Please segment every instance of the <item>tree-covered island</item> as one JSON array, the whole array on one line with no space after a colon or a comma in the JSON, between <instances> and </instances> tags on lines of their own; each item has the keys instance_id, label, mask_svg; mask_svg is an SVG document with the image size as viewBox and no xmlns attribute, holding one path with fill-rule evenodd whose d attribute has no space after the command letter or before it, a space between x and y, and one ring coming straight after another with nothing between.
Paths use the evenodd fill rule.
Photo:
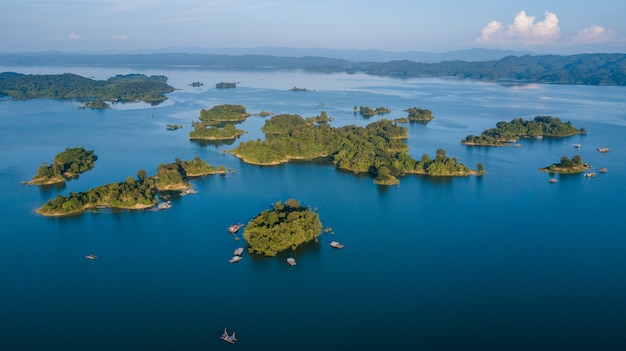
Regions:
<instances>
[{"instance_id":1,"label":"tree-covered island","mask_svg":"<svg viewBox=\"0 0 626 351\"><path fill-rule=\"evenodd\" d=\"M89 171L95 166L95 162L98 158L95 154L93 150L87 150L82 147L68 148L56 155L53 162L49 165L45 163L38 167L35 176L25 184L34 185L47 185L66 182L66 179L76 178L82 173Z\"/></svg>"},{"instance_id":2,"label":"tree-covered island","mask_svg":"<svg viewBox=\"0 0 626 351\"><path fill-rule=\"evenodd\" d=\"M266 120L262 129L266 136L264 140L258 139L240 143L236 148L228 152L248 163L260 165L275 165L287 162L291 159L313 160L319 158L331 158L336 168L357 173L367 173L373 176L376 183L385 185L398 184L397 177L409 174L421 174L435 176L465 176L479 173L458 162L456 157L450 158L440 149L434 159L424 154L419 162L408 155L408 147L403 141L407 136L407 129L385 119L371 123L364 128L351 125L335 128L330 126L321 116L304 118L296 114L280 114Z\"/></svg>"},{"instance_id":3,"label":"tree-covered island","mask_svg":"<svg viewBox=\"0 0 626 351\"><path fill-rule=\"evenodd\" d=\"M39 98L62 99L97 99L96 102L88 101L85 106L89 108L106 108L104 101L121 102L142 101L153 104L157 104L167 99L164 94L171 92L175 89L167 84L167 76L146 76L141 74L118 75L105 80L96 80L69 73L44 75L32 74L28 75L10 72L0 73L0 94L10 95L14 100L23 100Z\"/></svg>"},{"instance_id":4,"label":"tree-covered island","mask_svg":"<svg viewBox=\"0 0 626 351\"><path fill-rule=\"evenodd\" d=\"M540 168L538 169L541 171L553 173L570 174L581 173L591 168L588 164L584 163L580 155L574 155L571 160L566 156L562 156L560 163L554 163L546 167Z\"/></svg>"},{"instance_id":5,"label":"tree-covered island","mask_svg":"<svg viewBox=\"0 0 626 351\"><path fill-rule=\"evenodd\" d=\"M215 85L215 87L218 89L225 89L236 88L237 83L235 82L220 82Z\"/></svg>"},{"instance_id":6,"label":"tree-covered island","mask_svg":"<svg viewBox=\"0 0 626 351\"><path fill-rule=\"evenodd\" d=\"M317 213L309 208L301 206L299 201L293 199L289 199L283 204L279 201L273 204L271 209L265 210L252 219L245 227L243 236L249 246L248 251L252 253L268 256L273 256L282 251L289 249L295 250L300 245L306 242L313 240L322 233L322 224Z\"/></svg>"},{"instance_id":7,"label":"tree-covered island","mask_svg":"<svg viewBox=\"0 0 626 351\"><path fill-rule=\"evenodd\" d=\"M189 135L190 139L219 140L225 140L234 139L238 136L247 133L243 130L238 129L231 123L236 123L241 122L251 115L246 110L245 106L241 105L225 104L213 106L211 109L202 109L200 112L200 122L193 122L192 125L194 129Z\"/></svg>"},{"instance_id":8,"label":"tree-covered island","mask_svg":"<svg viewBox=\"0 0 626 351\"><path fill-rule=\"evenodd\" d=\"M390 113L391 111L390 109L383 107L378 107L375 109L372 108L367 106L360 106L358 110L361 115L365 117L370 117L376 115L381 115ZM356 111L356 105L355 107L355 113Z\"/></svg>"},{"instance_id":9,"label":"tree-covered island","mask_svg":"<svg viewBox=\"0 0 626 351\"><path fill-rule=\"evenodd\" d=\"M488 129L482 132L480 136L470 135L460 142L466 145L471 146L503 146L510 142L515 142L521 137L541 137L545 136L552 137L566 137L578 134L586 134L585 128L576 129L569 121L564 123L558 117L546 116L536 116L532 121L526 120L520 118L516 118L509 122L501 121L497 123L495 128Z\"/></svg>"},{"instance_id":10,"label":"tree-covered island","mask_svg":"<svg viewBox=\"0 0 626 351\"><path fill-rule=\"evenodd\" d=\"M194 177L215 174L226 174L226 168L220 165L217 169L206 162L197 157L193 160L183 161L177 159L174 164L158 164L156 176L147 176L146 170L137 170L137 178L130 176L124 181L112 183L94 188L83 192L72 192L67 196L58 195L36 210L37 213L46 216L62 216L78 214L86 210L94 208L145 209L154 207L158 200L158 193L162 191L187 189L190 185L187 181L190 177Z\"/></svg>"}]
</instances>

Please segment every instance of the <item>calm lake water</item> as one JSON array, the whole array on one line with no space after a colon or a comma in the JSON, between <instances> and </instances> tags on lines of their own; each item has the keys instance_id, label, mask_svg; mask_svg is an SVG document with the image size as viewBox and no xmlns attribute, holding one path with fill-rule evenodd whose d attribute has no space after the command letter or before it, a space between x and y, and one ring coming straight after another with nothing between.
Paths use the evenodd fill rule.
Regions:
<instances>
[{"instance_id":1,"label":"calm lake water","mask_svg":"<svg viewBox=\"0 0 626 351\"><path fill-rule=\"evenodd\" d=\"M0 67L0 72L53 73L71 72L100 79L126 73L165 74L176 89L166 102L154 107L141 103L118 105L107 111L80 110L76 101L37 100L0 102L0 284L0 350L381 350L626 350L626 150L626 87L503 84L446 79L394 79L355 74L323 74L300 72L254 72L92 67ZM489 173L483 177L437 178L406 176L396 187L375 186L371 177L336 171L330 163L300 162L273 167L250 166L221 151L236 146L191 142L187 136L201 109L224 103L244 104L250 112L296 113L308 118L326 110L336 126L351 124L363 126L382 117L365 119L352 113L354 106L387 107L393 111L386 118L404 117L406 107L429 108L437 118L426 125L408 124L410 154L416 158L441 148L473 168L481 161ZM33 212L48 199L134 176L140 168L153 175L158 164L197 157L236 170L232 175L208 177L191 182L199 194L175 198L169 211L103 211L64 218L45 218ZM274 202L292 197L317 209L324 226L334 231L295 251L268 258L244 254L242 262L227 263L238 243L225 229L233 222L246 222ZM587 129L588 135L561 139L521 140L521 147L473 148L460 145L460 139L516 117L530 119L537 115L552 115ZM31 179L41 162L51 162L58 151L81 145L100 156L94 169L60 187L33 187L19 183ZM539 168L577 154L593 166L610 170L591 179L580 175L559 176L556 185ZM263 117L252 117L237 127L249 131L237 141L262 138ZM234 346L218 339L225 326L240 339ZM221 81L239 82L237 89L215 90L214 84ZM341 251L328 246L333 239L346 245ZM167 123L184 125L179 131L166 131ZM295 86L315 91L294 93L288 90ZM284 261L290 255L298 260L294 268ZM610 147L610 153L597 153L596 147ZM188 85L196 80L205 84L198 89ZM89 252L99 256L95 261L84 259Z\"/></svg>"}]
</instances>

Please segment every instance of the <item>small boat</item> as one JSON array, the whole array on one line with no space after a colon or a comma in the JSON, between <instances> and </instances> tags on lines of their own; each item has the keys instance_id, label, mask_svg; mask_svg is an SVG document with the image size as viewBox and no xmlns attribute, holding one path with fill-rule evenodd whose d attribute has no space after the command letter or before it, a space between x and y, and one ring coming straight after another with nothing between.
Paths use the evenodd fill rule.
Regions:
<instances>
[{"instance_id":1,"label":"small boat","mask_svg":"<svg viewBox=\"0 0 626 351\"><path fill-rule=\"evenodd\" d=\"M587 177L596 177L597 175L597 173L595 172L588 172L590 173L585 173L584 176Z\"/></svg>"},{"instance_id":2,"label":"small boat","mask_svg":"<svg viewBox=\"0 0 626 351\"><path fill-rule=\"evenodd\" d=\"M601 173L607 173L608 171L608 169L603 167L604 168L600 168L598 171Z\"/></svg>"},{"instance_id":3,"label":"small boat","mask_svg":"<svg viewBox=\"0 0 626 351\"><path fill-rule=\"evenodd\" d=\"M237 340L236 336L234 331L230 336L227 332L226 328L225 327L224 332L219 338L227 342L234 344Z\"/></svg>"},{"instance_id":4,"label":"small boat","mask_svg":"<svg viewBox=\"0 0 626 351\"><path fill-rule=\"evenodd\" d=\"M344 245L336 241L332 241L330 244L331 247L335 248L340 249L344 247Z\"/></svg>"},{"instance_id":5,"label":"small boat","mask_svg":"<svg viewBox=\"0 0 626 351\"><path fill-rule=\"evenodd\" d=\"M234 250L234 255L237 256L241 256L243 252L243 248L240 247Z\"/></svg>"},{"instance_id":6,"label":"small boat","mask_svg":"<svg viewBox=\"0 0 626 351\"><path fill-rule=\"evenodd\" d=\"M514 144L515 149L516 148L518 148L522 145L518 143Z\"/></svg>"},{"instance_id":7,"label":"small boat","mask_svg":"<svg viewBox=\"0 0 626 351\"><path fill-rule=\"evenodd\" d=\"M197 192L196 190L192 188L189 188L183 191L179 194L181 196L185 196L191 194L197 194Z\"/></svg>"},{"instance_id":8,"label":"small boat","mask_svg":"<svg viewBox=\"0 0 626 351\"><path fill-rule=\"evenodd\" d=\"M228 231L232 234L234 234L238 232L240 228L244 226L244 224L240 223L236 223L238 224L232 224L228 227Z\"/></svg>"},{"instance_id":9,"label":"small boat","mask_svg":"<svg viewBox=\"0 0 626 351\"><path fill-rule=\"evenodd\" d=\"M574 144L573 147L579 149L583 146L580 144Z\"/></svg>"},{"instance_id":10,"label":"small boat","mask_svg":"<svg viewBox=\"0 0 626 351\"><path fill-rule=\"evenodd\" d=\"M166 210L171 208L172 206L171 201L167 200L169 201L162 202L160 203L154 208L156 211L161 210Z\"/></svg>"},{"instance_id":11,"label":"small boat","mask_svg":"<svg viewBox=\"0 0 626 351\"><path fill-rule=\"evenodd\" d=\"M98 256L91 254L89 254L85 256L85 258L91 260L95 260L97 257Z\"/></svg>"},{"instance_id":12,"label":"small boat","mask_svg":"<svg viewBox=\"0 0 626 351\"><path fill-rule=\"evenodd\" d=\"M549 181L551 183L556 183L559 181L555 178L550 178Z\"/></svg>"},{"instance_id":13,"label":"small boat","mask_svg":"<svg viewBox=\"0 0 626 351\"><path fill-rule=\"evenodd\" d=\"M241 260L242 258L241 256L235 255L237 256L233 256L229 261L231 263L235 263Z\"/></svg>"},{"instance_id":14,"label":"small boat","mask_svg":"<svg viewBox=\"0 0 626 351\"><path fill-rule=\"evenodd\" d=\"M286 259L289 264L289 265L294 266L296 265L296 260L294 258L290 257Z\"/></svg>"},{"instance_id":15,"label":"small boat","mask_svg":"<svg viewBox=\"0 0 626 351\"><path fill-rule=\"evenodd\" d=\"M603 148L597 148L597 151L601 153L604 153L609 152L609 148L607 147Z\"/></svg>"}]
</instances>

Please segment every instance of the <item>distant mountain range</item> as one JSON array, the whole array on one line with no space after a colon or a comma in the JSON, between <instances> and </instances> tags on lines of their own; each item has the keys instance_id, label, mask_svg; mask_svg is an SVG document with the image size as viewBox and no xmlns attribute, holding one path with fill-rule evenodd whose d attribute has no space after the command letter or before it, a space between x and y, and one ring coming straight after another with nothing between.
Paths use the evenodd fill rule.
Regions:
<instances>
[{"instance_id":1,"label":"distant mountain range","mask_svg":"<svg viewBox=\"0 0 626 351\"><path fill-rule=\"evenodd\" d=\"M457 51L441 54L418 52L395 53L372 50L342 50L271 48L239 49L198 49L199 53L153 52L145 53L99 53L83 54L56 52L22 53L0 53L0 65L96 65L144 67L167 66L185 66L209 69L269 70L276 69L300 69L322 72L343 72L402 77L443 76L499 81L503 80L561 84L626 85L626 54L584 54L560 56L556 55L531 55L507 51L479 49ZM215 50L221 53L210 53ZM187 52L193 49L186 48Z\"/></svg>"}]
</instances>

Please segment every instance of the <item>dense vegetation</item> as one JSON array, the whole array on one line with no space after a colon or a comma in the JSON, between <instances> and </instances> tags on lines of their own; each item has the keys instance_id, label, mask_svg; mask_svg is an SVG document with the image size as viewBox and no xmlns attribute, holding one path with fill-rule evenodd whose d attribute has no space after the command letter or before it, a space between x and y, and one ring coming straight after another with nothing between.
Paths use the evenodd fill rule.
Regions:
<instances>
[{"instance_id":1,"label":"dense vegetation","mask_svg":"<svg viewBox=\"0 0 626 351\"><path fill-rule=\"evenodd\" d=\"M194 129L189 135L190 139L223 140L233 139L240 135L245 134L245 131L236 128L232 123L244 121L250 115L243 105L224 104L214 106L210 109L202 109L200 112L200 122L192 122Z\"/></svg>"},{"instance_id":2,"label":"dense vegetation","mask_svg":"<svg viewBox=\"0 0 626 351\"><path fill-rule=\"evenodd\" d=\"M367 106L360 106L359 108L359 112L362 116L369 117L376 115L381 115L386 114L391 112L391 110L387 108L383 107L378 107L375 109L372 108Z\"/></svg>"},{"instance_id":3,"label":"dense vegetation","mask_svg":"<svg viewBox=\"0 0 626 351\"><path fill-rule=\"evenodd\" d=\"M590 168L590 166L584 163L580 155L574 155L571 160L566 156L562 156L560 163L555 163L543 168L540 168L539 170L552 173L580 173Z\"/></svg>"},{"instance_id":4,"label":"dense vegetation","mask_svg":"<svg viewBox=\"0 0 626 351\"><path fill-rule=\"evenodd\" d=\"M225 169L222 165L217 169L197 157L190 161L182 161L178 159L172 164L160 164L157 168L157 175L148 177L145 170L138 170L136 179L131 176L127 177L125 181L112 183L94 188L84 192L71 192L69 196L58 195L38 209L37 213L49 216L58 216L76 214L91 208L108 207L115 208L138 209L150 208L157 203L157 195L159 191L167 190L182 189L188 188L187 177L221 173L225 173Z\"/></svg>"},{"instance_id":5,"label":"dense vegetation","mask_svg":"<svg viewBox=\"0 0 626 351\"><path fill-rule=\"evenodd\" d=\"M279 200L274 204L272 209L265 210L252 219L245 227L243 235L249 247L249 252L269 256L273 256L282 251L289 249L295 249L301 244L313 240L322 233L322 224L319 219L319 215L308 207L303 207L296 199L289 199L283 205Z\"/></svg>"},{"instance_id":6,"label":"dense vegetation","mask_svg":"<svg viewBox=\"0 0 626 351\"><path fill-rule=\"evenodd\" d=\"M51 184L64 182L68 178L72 178L76 177L80 174L90 170L95 166L95 162L98 158L95 154L93 150L87 150L82 147L66 148L65 151L61 152L56 155L52 164L48 165L45 163L38 167L36 174L28 184L37 185Z\"/></svg>"},{"instance_id":7,"label":"dense vegetation","mask_svg":"<svg viewBox=\"0 0 626 351\"><path fill-rule=\"evenodd\" d=\"M408 114L407 118L409 122L427 122L433 119L434 119L434 117L431 111L427 109L423 109L415 107L414 107L403 110L408 113Z\"/></svg>"},{"instance_id":8,"label":"dense vegetation","mask_svg":"<svg viewBox=\"0 0 626 351\"><path fill-rule=\"evenodd\" d=\"M93 98L103 100L126 102L139 100L155 104L163 101L167 98L163 94L174 91L174 88L167 84L167 78L163 76L154 76L148 77L142 74L118 75L105 81L94 80L70 73L46 75L27 75L8 72L0 73L0 91L16 100L39 98L50 98L55 99L60 98L89 99Z\"/></svg>"},{"instance_id":9,"label":"dense vegetation","mask_svg":"<svg viewBox=\"0 0 626 351\"><path fill-rule=\"evenodd\" d=\"M490 146L500 146L505 145L509 141L515 141L522 137L536 137L540 136L561 137L570 136L576 134L587 134L584 128L578 129L572 125L570 121L563 123L560 119L549 116L536 116L533 120L529 121L521 118L516 118L509 122L501 121L497 123L495 128L488 129L482 132L480 136L469 135L461 142L467 145Z\"/></svg>"},{"instance_id":10,"label":"dense vegetation","mask_svg":"<svg viewBox=\"0 0 626 351\"><path fill-rule=\"evenodd\" d=\"M247 112L245 106L241 105L229 104L223 104L221 105L216 105L209 109L201 109L199 118L202 123L206 125L214 125L226 122L232 123L245 121L245 119L251 115Z\"/></svg>"},{"instance_id":11,"label":"dense vegetation","mask_svg":"<svg viewBox=\"0 0 626 351\"><path fill-rule=\"evenodd\" d=\"M363 70L369 74L406 77L413 76L450 76L464 78L487 80L511 80L529 82L565 84L606 85L626 85L626 54L582 54L566 56L548 55L535 56L525 55L520 57L510 56L498 60L477 62L455 61L449 61L437 63L419 63L406 60L396 61L370 65Z\"/></svg>"},{"instance_id":12,"label":"dense vegetation","mask_svg":"<svg viewBox=\"0 0 626 351\"><path fill-rule=\"evenodd\" d=\"M208 126L201 123L193 123L194 129L189 135L190 139L222 140L234 139L238 136L246 133L244 130L238 129L232 124L226 124L222 127L214 126Z\"/></svg>"},{"instance_id":13,"label":"dense vegetation","mask_svg":"<svg viewBox=\"0 0 626 351\"><path fill-rule=\"evenodd\" d=\"M221 83L217 83L216 86L217 89L221 89L236 88L236 84L238 83L230 82L219 82Z\"/></svg>"},{"instance_id":14,"label":"dense vegetation","mask_svg":"<svg viewBox=\"0 0 626 351\"><path fill-rule=\"evenodd\" d=\"M309 160L324 157L331 157L336 168L357 173L368 173L375 177L376 182L382 184L397 184L397 177L409 173L439 176L458 175L468 175L472 172L465 166L457 162L456 158L448 158L444 150L439 151L433 161L426 154L419 163L408 154L408 146L401 140L407 137L407 130L386 119L371 123L365 127L359 127L352 125L336 128L319 121L319 116L305 119L298 115L280 114L266 121L263 130L267 137L263 140L258 139L240 143L231 153L249 163L267 165L277 164L287 162L291 159L304 159Z\"/></svg>"}]
</instances>

